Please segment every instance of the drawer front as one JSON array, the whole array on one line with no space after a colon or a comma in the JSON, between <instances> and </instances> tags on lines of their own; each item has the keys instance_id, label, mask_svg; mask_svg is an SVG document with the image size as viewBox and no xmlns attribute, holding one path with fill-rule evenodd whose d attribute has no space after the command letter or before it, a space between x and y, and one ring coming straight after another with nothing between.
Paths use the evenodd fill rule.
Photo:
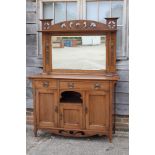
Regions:
<instances>
[{"instance_id":1,"label":"drawer front","mask_svg":"<svg viewBox=\"0 0 155 155\"><path fill-rule=\"evenodd\" d=\"M109 90L109 84L108 80L107 82L100 82L96 81L88 82L80 81L82 82L72 81L60 81L60 89L80 89L91 90L89 89L94 90Z\"/></svg>"},{"instance_id":2,"label":"drawer front","mask_svg":"<svg viewBox=\"0 0 155 155\"><path fill-rule=\"evenodd\" d=\"M43 80L35 80L34 83L34 87L37 88L57 88L57 81L56 80L52 80L46 79L48 80L45 79Z\"/></svg>"}]
</instances>

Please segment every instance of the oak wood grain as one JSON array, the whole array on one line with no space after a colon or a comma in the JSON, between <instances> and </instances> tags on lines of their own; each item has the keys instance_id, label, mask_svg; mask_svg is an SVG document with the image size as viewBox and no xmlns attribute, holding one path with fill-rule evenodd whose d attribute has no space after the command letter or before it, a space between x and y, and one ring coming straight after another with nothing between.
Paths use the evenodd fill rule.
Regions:
<instances>
[{"instance_id":1,"label":"oak wood grain","mask_svg":"<svg viewBox=\"0 0 155 155\"><path fill-rule=\"evenodd\" d=\"M50 19L46 20L47 19L41 20L42 24L42 36L43 58L43 73L29 76L28 78L32 80L33 91L34 111L34 131L35 137L37 134L37 130L40 129L44 130L61 135L67 136L80 137L91 136L96 134L101 135L108 135L110 143L112 140L112 118L113 112L114 90L115 82L120 79L116 71L116 40L117 22L117 18L106 18L106 24L88 20L81 20L67 21L52 25ZM81 71L77 70L62 70L64 69L54 70L52 68L52 58L51 35L91 35L106 34L106 70L94 71L96 70L85 70ZM74 27L70 27L71 24Z\"/></svg>"}]
</instances>

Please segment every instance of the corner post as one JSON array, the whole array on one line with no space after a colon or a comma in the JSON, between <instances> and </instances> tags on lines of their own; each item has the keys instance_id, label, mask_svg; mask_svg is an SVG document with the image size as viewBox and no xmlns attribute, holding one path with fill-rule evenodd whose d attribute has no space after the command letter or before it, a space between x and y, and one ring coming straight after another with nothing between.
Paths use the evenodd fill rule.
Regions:
<instances>
[{"instance_id":1,"label":"corner post","mask_svg":"<svg viewBox=\"0 0 155 155\"><path fill-rule=\"evenodd\" d=\"M42 35L42 45L43 61L43 73L46 74L50 74L52 66L52 53L51 49L52 51L51 46L51 35L48 33L47 33L49 29L50 29L52 25L52 20L54 19L42 19L40 20L42 23L42 31L41 29Z\"/></svg>"},{"instance_id":2,"label":"corner post","mask_svg":"<svg viewBox=\"0 0 155 155\"><path fill-rule=\"evenodd\" d=\"M51 27L52 23L52 20L54 19L40 19L40 20L42 24L42 30L47 30Z\"/></svg>"},{"instance_id":3,"label":"corner post","mask_svg":"<svg viewBox=\"0 0 155 155\"><path fill-rule=\"evenodd\" d=\"M106 20L106 24L110 31L108 34L107 45L108 46L107 49L109 49L107 59L108 57L108 72L116 72L116 39L117 23L117 19L119 18L114 17L112 18L105 18Z\"/></svg>"}]
</instances>

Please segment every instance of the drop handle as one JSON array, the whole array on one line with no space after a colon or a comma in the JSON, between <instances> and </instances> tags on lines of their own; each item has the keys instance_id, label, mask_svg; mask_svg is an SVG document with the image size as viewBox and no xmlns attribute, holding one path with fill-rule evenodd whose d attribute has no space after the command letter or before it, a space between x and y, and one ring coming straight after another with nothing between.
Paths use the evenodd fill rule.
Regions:
<instances>
[{"instance_id":1,"label":"drop handle","mask_svg":"<svg viewBox=\"0 0 155 155\"><path fill-rule=\"evenodd\" d=\"M74 83L68 83L68 88L72 89L73 87L74 89Z\"/></svg>"},{"instance_id":2,"label":"drop handle","mask_svg":"<svg viewBox=\"0 0 155 155\"><path fill-rule=\"evenodd\" d=\"M88 109L89 108L85 107L85 113L88 113Z\"/></svg>"},{"instance_id":3,"label":"drop handle","mask_svg":"<svg viewBox=\"0 0 155 155\"><path fill-rule=\"evenodd\" d=\"M47 87L46 88L49 86L49 82L48 81L44 81L43 83L43 87Z\"/></svg>"},{"instance_id":4,"label":"drop handle","mask_svg":"<svg viewBox=\"0 0 155 155\"><path fill-rule=\"evenodd\" d=\"M96 83L94 86L95 89L100 89L101 88L101 84L100 83Z\"/></svg>"}]
</instances>

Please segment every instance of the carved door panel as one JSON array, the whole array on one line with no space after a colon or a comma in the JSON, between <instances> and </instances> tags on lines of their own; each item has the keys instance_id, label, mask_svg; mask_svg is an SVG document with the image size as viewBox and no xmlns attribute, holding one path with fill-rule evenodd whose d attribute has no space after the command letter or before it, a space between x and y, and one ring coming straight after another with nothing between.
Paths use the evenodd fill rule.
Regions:
<instances>
[{"instance_id":1,"label":"carved door panel","mask_svg":"<svg viewBox=\"0 0 155 155\"><path fill-rule=\"evenodd\" d=\"M78 104L71 104L67 103L69 104L64 104L60 106L60 123L62 128L77 129L81 129L82 127L82 106Z\"/></svg>"},{"instance_id":2,"label":"carved door panel","mask_svg":"<svg viewBox=\"0 0 155 155\"><path fill-rule=\"evenodd\" d=\"M57 125L57 114L58 116L57 109L57 94L55 90L47 89L48 90L44 89L37 89L36 94L36 104L37 120L37 125L40 127L46 128L47 127L56 127Z\"/></svg>"},{"instance_id":3,"label":"carved door panel","mask_svg":"<svg viewBox=\"0 0 155 155\"><path fill-rule=\"evenodd\" d=\"M90 92L86 92L86 127L87 129L102 130L107 130L107 129L109 125L109 92L101 91L88 91Z\"/></svg>"}]
</instances>

